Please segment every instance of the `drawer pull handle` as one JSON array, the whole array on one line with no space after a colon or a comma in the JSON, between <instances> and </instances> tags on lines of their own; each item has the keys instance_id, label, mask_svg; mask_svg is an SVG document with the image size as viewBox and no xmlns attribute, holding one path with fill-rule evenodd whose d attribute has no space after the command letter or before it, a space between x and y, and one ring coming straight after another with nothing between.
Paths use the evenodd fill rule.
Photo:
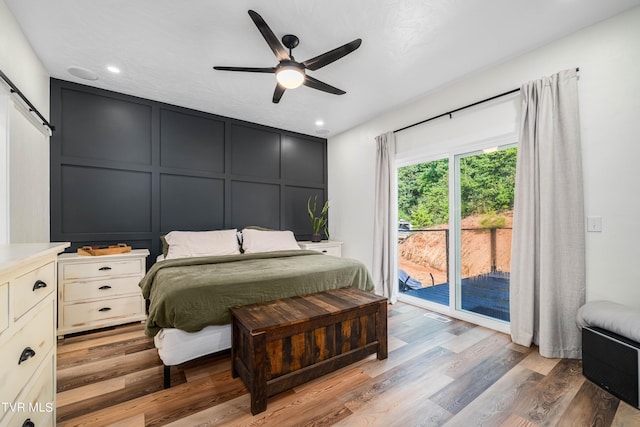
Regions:
<instances>
[{"instance_id":1,"label":"drawer pull handle","mask_svg":"<svg viewBox=\"0 0 640 427\"><path fill-rule=\"evenodd\" d=\"M327 253L327 250L322 250L323 253Z\"/></svg>"},{"instance_id":2,"label":"drawer pull handle","mask_svg":"<svg viewBox=\"0 0 640 427\"><path fill-rule=\"evenodd\" d=\"M32 290L35 291L42 288L46 288L47 287L47 283L41 280L37 280L34 284Z\"/></svg>"},{"instance_id":3,"label":"drawer pull handle","mask_svg":"<svg viewBox=\"0 0 640 427\"><path fill-rule=\"evenodd\" d=\"M111 289L111 286L109 285L104 285L102 286L101 286L97 289L101 290L104 290Z\"/></svg>"},{"instance_id":4,"label":"drawer pull handle","mask_svg":"<svg viewBox=\"0 0 640 427\"><path fill-rule=\"evenodd\" d=\"M22 363L35 356L36 352L31 348L30 347L26 347L22 352L20 356L18 364L20 365Z\"/></svg>"},{"instance_id":5,"label":"drawer pull handle","mask_svg":"<svg viewBox=\"0 0 640 427\"><path fill-rule=\"evenodd\" d=\"M23 422L22 427L35 427L35 423L29 418L28 418Z\"/></svg>"},{"instance_id":6,"label":"drawer pull handle","mask_svg":"<svg viewBox=\"0 0 640 427\"><path fill-rule=\"evenodd\" d=\"M99 267L99 271L107 271L111 270L111 267L107 266L105 266L100 268Z\"/></svg>"},{"instance_id":7,"label":"drawer pull handle","mask_svg":"<svg viewBox=\"0 0 640 427\"><path fill-rule=\"evenodd\" d=\"M102 307L104 308L100 308L98 311L102 312L106 312L111 310L111 308L109 307Z\"/></svg>"}]
</instances>

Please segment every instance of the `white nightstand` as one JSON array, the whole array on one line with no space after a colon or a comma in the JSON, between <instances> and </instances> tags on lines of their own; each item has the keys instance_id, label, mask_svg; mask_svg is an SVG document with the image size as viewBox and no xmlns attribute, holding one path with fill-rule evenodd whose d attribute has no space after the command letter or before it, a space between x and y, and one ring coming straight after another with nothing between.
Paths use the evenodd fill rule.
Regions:
<instances>
[{"instance_id":1,"label":"white nightstand","mask_svg":"<svg viewBox=\"0 0 640 427\"><path fill-rule=\"evenodd\" d=\"M328 240L324 240L320 242L303 241L299 241L298 244L301 249L318 251L328 255L336 256L337 257L341 257L341 249L343 242L337 241Z\"/></svg>"},{"instance_id":2,"label":"white nightstand","mask_svg":"<svg viewBox=\"0 0 640 427\"><path fill-rule=\"evenodd\" d=\"M146 271L146 261L149 251L145 249L136 249L128 253L98 256L85 256L74 253L61 254L58 258L58 325L57 334L59 338L66 334L136 321L143 321L146 317L144 300L138 285Z\"/></svg>"}]
</instances>

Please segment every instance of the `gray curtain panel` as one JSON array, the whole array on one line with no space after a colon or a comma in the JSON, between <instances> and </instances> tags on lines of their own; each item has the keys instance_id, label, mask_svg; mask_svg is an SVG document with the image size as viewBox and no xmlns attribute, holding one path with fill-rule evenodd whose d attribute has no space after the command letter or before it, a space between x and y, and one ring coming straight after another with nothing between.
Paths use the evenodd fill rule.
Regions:
<instances>
[{"instance_id":1,"label":"gray curtain panel","mask_svg":"<svg viewBox=\"0 0 640 427\"><path fill-rule=\"evenodd\" d=\"M398 285L393 283L394 276L392 269L394 252L394 244L392 224L392 199L394 192L393 186L395 148L395 136L393 132L388 132L376 137L377 154L376 158L375 191L375 196L372 274L377 293L388 298L391 303L395 303L397 299Z\"/></svg>"},{"instance_id":2,"label":"gray curtain panel","mask_svg":"<svg viewBox=\"0 0 640 427\"><path fill-rule=\"evenodd\" d=\"M526 346L537 343L541 356L557 358L581 358L581 341L580 332L576 325L576 313L585 300L585 235L582 168L578 103L577 71L565 70L554 75L524 84L521 88L521 106L520 141L517 164L510 286L511 333L513 342Z\"/></svg>"}]
</instances>

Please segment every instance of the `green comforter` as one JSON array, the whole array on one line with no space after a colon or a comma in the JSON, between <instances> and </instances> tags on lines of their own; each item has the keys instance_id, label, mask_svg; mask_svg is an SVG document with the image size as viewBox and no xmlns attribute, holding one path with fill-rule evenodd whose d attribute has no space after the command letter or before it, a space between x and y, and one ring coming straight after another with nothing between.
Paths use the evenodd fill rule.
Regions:
<instances>
[{"instance_id":1,"label":"green comforter","mask_svg":"<svg viewBox=\"0 0 640 427\"><path fill-rule=\"evenodd\" d=\"M187 258L161 261L153 265L140 284L144 298L151 300L145 330L147 336L152 337L163 328L178 328L188 332L196 332L209 325L230 324L230 307L248 304L343 287L355 287L365 290L373 290L373 284L370 276L364 265L354 260L329 256L314 251L296 250L264 253L209 257Z\"/></svg>"}]
</instances>

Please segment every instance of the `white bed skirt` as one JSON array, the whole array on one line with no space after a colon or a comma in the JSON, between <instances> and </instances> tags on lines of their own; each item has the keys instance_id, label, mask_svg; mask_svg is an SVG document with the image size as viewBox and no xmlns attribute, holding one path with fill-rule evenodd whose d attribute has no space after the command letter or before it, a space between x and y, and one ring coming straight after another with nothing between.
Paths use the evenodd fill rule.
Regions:
<instances>
[{"instance_id":1,"label":"white bed skirt","mask_svg":"<svg viewBox=\"0 0 640 427\"><path fill-rule=\"evenodd\" d=\"M174 366L202 356L231 348L231 325L223 325L219 326L208 326L198 332L192 333L187 332L174 328L166 328L161 330L154 338L154 342L161 359L166 366Z\"/></svg>"}]
</instances>

